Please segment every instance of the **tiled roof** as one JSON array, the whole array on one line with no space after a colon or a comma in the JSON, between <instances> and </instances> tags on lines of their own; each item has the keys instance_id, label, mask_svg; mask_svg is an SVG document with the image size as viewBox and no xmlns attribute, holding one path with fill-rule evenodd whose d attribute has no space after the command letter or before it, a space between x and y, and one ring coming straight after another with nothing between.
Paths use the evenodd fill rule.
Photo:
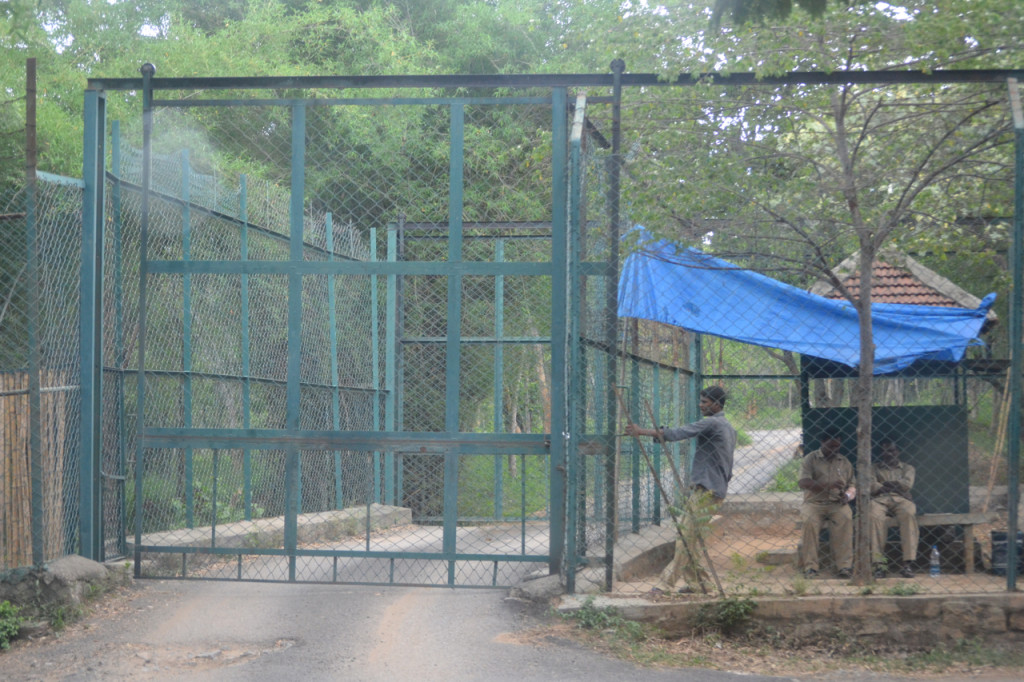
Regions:
<instances>
[{"instance_id":1,"label":"tiled roof","mask_svg":"<svg viewBox=\"0 0 1024 682\"><path fill-rule=\"evenodd\" d=\"M872 300L876 302L923 305L975 309L981 304L980 299L901 252L887 249L873 263L873 279ZM836 267L835 273L847 289L856 296L860 286L859 253L855 253ZM832 299L839 299L843 296L826 280L819 280L809 292ZM998 318L994 312L989 309L986 327L996 322Z\"/></svg>"},{"instance_id":2,"label":"tiled roof","mask_svg":"<svg viewBox=\"0 0 1024 682\"><path fill-rule=\"evenodd\" d=\"M957 301L935 289L926 285L916 278L908 271L881 261L876 260L873 267L873 279L872 300L876 302L952 307L962 307ZM843 283L856 299L860 284L860 275L858 271L846 278ZM844 298L834 289L826 294L827 298L835 299Z\"/></svg>"}]
</instances>

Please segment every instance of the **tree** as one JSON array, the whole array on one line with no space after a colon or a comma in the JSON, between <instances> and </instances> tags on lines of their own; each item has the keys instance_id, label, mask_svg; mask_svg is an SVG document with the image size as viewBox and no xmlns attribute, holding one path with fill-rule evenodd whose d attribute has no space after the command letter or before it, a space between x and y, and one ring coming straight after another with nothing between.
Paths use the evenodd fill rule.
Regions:
<instances>
[{"instance_id":1,"label":"tree","mask_svg":"<svg viewBox=\"0 0 1024 682\"><path fill-rule=\"evenodd\" d=\"M793 9L793 0L716 0L712 8L712 26L718 28L721 24L723 18L728 17L733 24L740 25L746 23L761 23L772 20L784 20L789 18ZM797 7L806 12L811 18L820 18L824 13L828 5L828 0L796 0ZM852 6L859 3L846 0L846 6ZM832 4L842 6L841 1L837 0Z\"/></svg>"}]
</instances>

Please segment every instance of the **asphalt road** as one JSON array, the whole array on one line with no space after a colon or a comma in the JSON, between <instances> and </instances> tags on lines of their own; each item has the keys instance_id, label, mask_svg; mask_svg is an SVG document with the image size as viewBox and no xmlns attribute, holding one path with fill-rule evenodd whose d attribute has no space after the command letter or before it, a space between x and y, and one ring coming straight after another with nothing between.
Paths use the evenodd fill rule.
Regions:
<instances>
[{"instance_id":1,"label":"asphalt road","mask_svg":"<svg viewBox=\"0 0 1024 682\"><path fill-rule=\"evenodd\" d=\"M771 481L776 471L793 458L795 450L801 441L801 428L773 430L758 430L747 432L752 441L750 445L737 448L734 455L733 477L729 485L729 494L747 494L759 492L765 485Z\"/></svg>"},{"instance_id":2,"label":"asphalt road","mask_svg":"<svg viewBox=\"0 0 1024 682\"><path fill-rule=\"evenodd\" d=\"M418 680L485 680L504 681L599 680L752 681L785 679L695 669L647 670L591 652L565 640L529 636L529 628L537 623L537 606L508 599L506 590L491 590L183 581L141 581L113 608L98 611L56 638L16 643L9 652L0 653L0 680L304 680Z\"/></svg>"}]
</instances>

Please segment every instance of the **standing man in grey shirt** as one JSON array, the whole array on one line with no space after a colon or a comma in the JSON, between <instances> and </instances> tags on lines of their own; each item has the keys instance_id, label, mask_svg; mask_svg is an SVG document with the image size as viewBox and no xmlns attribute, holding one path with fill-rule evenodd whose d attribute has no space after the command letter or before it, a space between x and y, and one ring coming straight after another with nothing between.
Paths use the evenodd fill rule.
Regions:
<instances>
[{"instance_id":1,"label":"standing man in grey shirt","mask_svg":"<svg viewBox=\"0 0 1024 682\"><path fill-rule=\"evenodd\" d=\"M734 428L725 417L724 408L727 395L721 386L710 386L701 391L699 408L703 418L695 422L679 427L643 428L631 423L626 426L626 433L634 437L647 436L658 438L667 442L696 438L696 449L690 473L691 493L686 501L687 511L709 516L719 507L726 497L728 484L732 476L733 459L737 436ZM662 574L658 589L673 589L681 576L685 575L688 582L693 582L700 567L687 566L683 556L682 542L676 541L676 556ZM679 529L688 536L694 533L706 532L706 528ZM679 591L693 591L689 586Z\"/></svg>"}]
</instances>

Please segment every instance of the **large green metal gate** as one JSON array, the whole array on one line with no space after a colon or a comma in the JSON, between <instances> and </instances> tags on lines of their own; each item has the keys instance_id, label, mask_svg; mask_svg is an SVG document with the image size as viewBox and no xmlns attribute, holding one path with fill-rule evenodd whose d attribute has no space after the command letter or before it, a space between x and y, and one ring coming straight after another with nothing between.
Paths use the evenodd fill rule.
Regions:
<instances>
[{"instance_id":1,"label":"large green metal gate","mask_svg":"<svg viewBox=\"0 0 1024 682\"><path fill-rule=\"evenodd\" d=\"M596 538L565 528L577 480L602 481L601 457L584 466L567 458L572 442L590 440L589 452L606 455L612 439L585 439L580 434L597 423L582 412L569 417L568 390L583 391L581 378L567 373L567 356L583 357L568 322L581 308L580 281L597 275L605 284L590 287L599 302L614 274L603 267L580 268L578 246L570 253L570 232L579 228L585 196L580 150L585 97L572 102L565 86L534 88L503 97L427 92L430 81L365 82L359 90L347 79L157 79L147 64L140 79L91 81L86 97L86 239L95 256L83 271L83 413L83 443L102 464L83 470L83 495L97 496L95 534L82 540L97 556L134 556L136 576L474 586L509 585L531 571L560 572L569 540L572 556L583 555ZM107 92L141 92L141 123L107 123Z\"/></svg>"}]
</instances>

